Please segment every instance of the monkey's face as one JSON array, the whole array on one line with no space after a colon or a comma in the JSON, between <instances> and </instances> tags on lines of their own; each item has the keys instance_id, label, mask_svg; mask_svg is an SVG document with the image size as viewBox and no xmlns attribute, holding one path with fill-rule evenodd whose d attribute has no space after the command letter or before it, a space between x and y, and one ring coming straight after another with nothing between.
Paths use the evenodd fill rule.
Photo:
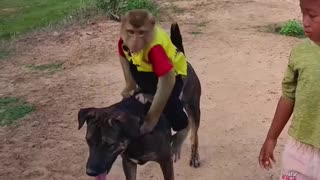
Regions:
<instances>
[{"instance_id":1,"label":"monkey's face","mask_svg":"<svg viewBox=\"0 0 320 180\"><path fill-rule=\"evenodd\" d=\"M130 24L127 24L124 28L124 32L122 32L123 36L122 36L124 43L130 50L133 53L141 51L147 45L152 41L153 37L154 26L151 24L145 23L145 24L138 28L135 27Z\"/></svg>"},{"instance_id":2,"label":"monkey's face","mask_svg":"<svg viewBox=\"0 0 320 180\"><path fill-rule=\"evenodd\" d=\"M132 10L127 12L121 19L121 36L124 42L124 43L129 49L132 53L138 52L142 50L144 48L152 41L154 32L155 20L155 19L151 13L146 10L141 10L137 9L139 10Z\"/></svg>"}]
</instances>

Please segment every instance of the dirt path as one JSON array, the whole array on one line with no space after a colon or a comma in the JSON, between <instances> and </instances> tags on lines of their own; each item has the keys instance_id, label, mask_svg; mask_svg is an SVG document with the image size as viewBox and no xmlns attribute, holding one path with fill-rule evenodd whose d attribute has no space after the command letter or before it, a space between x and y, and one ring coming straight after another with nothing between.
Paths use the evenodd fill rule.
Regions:
<instances>
[{"instance_id":1,"label":"dirt path","mask_svg":"<svg viewBox=\"0 0 320 180\"><path fill-rule=\"evenodd\" d=\"M219 180L236 179L241 180L268 179L278 179L280 153L275 154L278 161L276 168L269 172L262 171L257 164L257 156L271 120L277 100L280 94L280 83L290 49L298 40L259 31L260 26L300 17L298 4L292 0L280 2L276 0L266 1L261 0L203 1L188 0L173 2L186 10L182 14L176 14L183 34L185 49L188 57L201 79L203 90L201 107L202 113L200 132L200 148L201 168L193 169L188 166L190 144L188 140L184 145L182 158L175 166L176 180L208 180L215 179ZM72 27L62 32L36 35L33 39L18 43L17 49L18 55L0 63L1 74L0 95L10 95L21 96L37 106L37 111L19 123L18 127L0 128L0 180L22 179L27 180L90 180L85 174L85 164L88 152L84 139L85 129L78 131L76 115L80 107L109 105L120 99L119 90L122 86L122 75L117 58L116 47L118 24L113 22L99 21L84 27ZM40 73L33 73L24 67L32 63L44 63L62 60L65 69L54 74ZM138 178L151 180L162 179L159 166L153 163L149 163L139 168ZM119 180L124 178L119 159L112 169L110 180ZM277 148L277 152L281 151L284 138L286 133L283 133ZM168 31L170 22L162 23Z\"/></svg>"}]
</instances>

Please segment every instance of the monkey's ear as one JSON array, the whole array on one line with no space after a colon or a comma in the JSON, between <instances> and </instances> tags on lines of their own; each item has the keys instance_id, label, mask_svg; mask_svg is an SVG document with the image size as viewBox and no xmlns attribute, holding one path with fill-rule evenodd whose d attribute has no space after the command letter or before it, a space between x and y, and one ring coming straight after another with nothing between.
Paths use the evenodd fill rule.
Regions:
<instances>
[{"instance_id":1,"label":"monkey's ear","mask_svg":"<svg viewBox=\"0 0 320 180\"><path fill-rule=\"evenodd\" d=\"M124 15L121 15L119 16L119 20L122 24L125 20L125 16Z\"/></svg>"},{"instance_id":2,"label":"monkey's ear","mask_svg":"<svg viewBox=\"0 0 320 180\"><path fill-rule=\"evenodd\" d=\"M152 26L154 26L156 22L155 18L152 14L150 17L149 15L149 22L150 22Z\"/></svg>"},{"instance_id":3,"label":"monkey's ear","mask_svg":"<svg viewBox=\"0 0 320 180\"><path fill-rule=\"evenodd\" d=\"M79 110L78 115L78 130L80 130L84 124L85 122L89 122L87 121L96 117L96 108L83 108Z\"/></svg>"}]
</instances>

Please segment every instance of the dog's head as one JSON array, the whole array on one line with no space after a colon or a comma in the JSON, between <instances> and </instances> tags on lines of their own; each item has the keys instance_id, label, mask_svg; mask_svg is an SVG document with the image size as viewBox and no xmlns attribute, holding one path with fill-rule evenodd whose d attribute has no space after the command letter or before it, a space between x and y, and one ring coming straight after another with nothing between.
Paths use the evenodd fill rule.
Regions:
<instances>
[{"instance_id":1,"label":"dog's head","mask_svg":"<svg viewBox=\"0 0 320 180\"><path fill-rule=\"evenodd\" d=\"M111 107L106 108L85 108L81 109L78 113L78 121L79 125L78 129L81 129L85 122L87 125L86 140L89 147L89 156L87 161L86 170L87 175L92 176L97 176L103 173L108 173L117 157L126 150L130 137L139 136L139 128L140 118L136 116L130 115L126 113L119 110L115 110Z\"/></svg>"}]
</instances>

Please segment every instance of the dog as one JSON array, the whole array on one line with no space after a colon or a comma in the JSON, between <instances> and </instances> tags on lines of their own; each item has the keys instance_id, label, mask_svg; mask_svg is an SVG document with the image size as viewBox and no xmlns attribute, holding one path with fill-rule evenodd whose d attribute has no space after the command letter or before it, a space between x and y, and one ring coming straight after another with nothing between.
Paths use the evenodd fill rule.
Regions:
<instances>
[{"instance_id":1,"label":"dog","mask_svg":"<svg viewBox=\"0 0 320 180\"><path fill-rule=\"evenodd\" d=\"M154 161L159 163L165 180L174 180L174 173L173 162L176 162L180 157L181 151L181 147L191 129L191 149L190 166L196 168L200 166L200 159L198 149L198 131L200 124L200 120L201 112L200 108L201 86L199 79L191 64L188 62L187 70L188 74L184 81L183 91L181 95L181 99L187 112L189 121L188 127L172 135L171 127L167 119L163 116L161 116L158 123L152 132L147 134L141 135L139 129L143 122L143 118L147 111L147 104L153 100L146 95L137 93L137 94L129 98L124 99L108 107L100 108L81 108L78 113L78 129L81 129L86 122L87 126L86 139L89 148L89 155L86 166L86 175L97 177L102 174L108 174L110 171L114 162L120 154L122 158L122 164L126 180L136 180L137 165L142 165L150 161ZM170 31L171 39L177 48L184 53L181 34L177 23L172 23Z\"/></svg>"}]
</instances>

